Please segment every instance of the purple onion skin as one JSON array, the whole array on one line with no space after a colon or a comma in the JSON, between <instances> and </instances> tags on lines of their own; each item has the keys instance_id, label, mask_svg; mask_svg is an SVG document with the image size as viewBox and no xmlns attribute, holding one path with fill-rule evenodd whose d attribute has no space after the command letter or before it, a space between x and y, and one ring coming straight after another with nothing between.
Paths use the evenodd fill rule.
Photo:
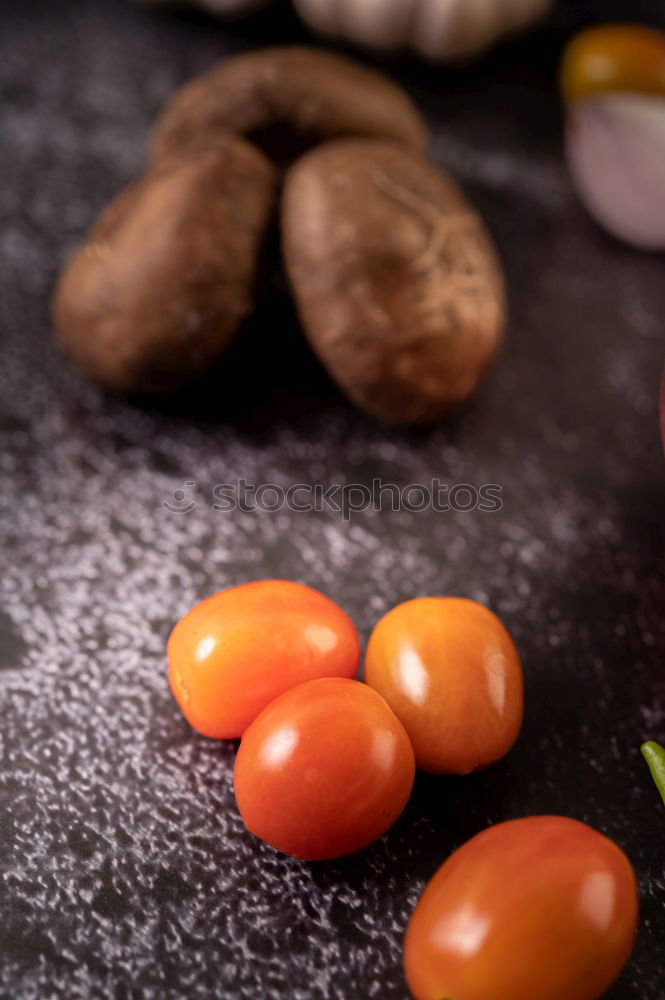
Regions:
<instances>
[{"instance_id":1,"label":"purple onion skin","mask_svg":"<svg viewBox=\"0 0 665 1000\"><path fill-rule=\"evenodd\" d=\"M570 171L579 195L589 212L602 227L619 240L637 249L654 251L665 250L665 97L640 94L608 93L572 101L568 107L567 136L567 154Z\"/></svg>"}]
</instances>

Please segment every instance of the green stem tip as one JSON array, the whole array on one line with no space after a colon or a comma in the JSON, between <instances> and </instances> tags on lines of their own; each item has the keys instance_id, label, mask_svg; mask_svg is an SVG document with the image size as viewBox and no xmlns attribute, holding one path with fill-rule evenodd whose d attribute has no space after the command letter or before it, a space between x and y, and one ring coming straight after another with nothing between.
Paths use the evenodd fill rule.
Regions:
<instances>
[{"instance_id":1,"label":"green stem tip","mask_svg":"<svg viewBox=\"0 0 665 1000\"><path fill-rule=\"evenodd\" d=\"M654 780L665 804L665 748L653 741L642 744L641 751L649 767Z\"/></svg>"}]
</instances>

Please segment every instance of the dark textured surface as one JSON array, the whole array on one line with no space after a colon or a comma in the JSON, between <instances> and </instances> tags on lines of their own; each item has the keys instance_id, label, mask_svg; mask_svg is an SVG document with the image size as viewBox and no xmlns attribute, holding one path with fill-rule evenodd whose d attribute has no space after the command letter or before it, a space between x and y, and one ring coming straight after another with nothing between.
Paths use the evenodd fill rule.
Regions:
<instances>
[{"instance_id":1,"label":"dark textured surface","mask_svg":"<svg viewBox=\"0 0 665 1000\"><path fill-rule=\"evenodd\" d=\"M399 955L406 919L426 879L453 847L491 822L530 813L559 812L588 821L618 840L637 866L643 915L634 960L610 995L615 1000L661 1000L665 995L665 816L637 749L642 739L665 737L662 544L663 472L656 404L665 312L663 258L634 254L603 237L579 210L562 167L559 112L551 80L561 37L578 16L621 10L621 4L565 4L546 32L457 77L407 64L397 67L435 130L434 159L450 168L485 214L506 263L513 316L504 354L474 407L445 425L416 433L381 428L341 402L301 347L278 280L273 281L246 341L205 389L167 410L140 408L97 392L69 369L52 344L46 304L56 269L97 211L139 165L147 123L170 88L220 55L254 43L302 36L286 10L225 31L192 14L185 19L102 0L3 2L0 16L2 127L0 186L1 455L0 776L0 996L15 999L136 997L406 998ZM322 588L356 617L364 637L383 610L418 593L464 594L488 603L507 621L524 656L528 712L519 745L502 765L465 781L420 777L407 813L381 842L343 863L310 865L280 857L244 833L232 800L233 747L200 739L185 725L166 687L163 644L174 621L198 598L231 583L269 575L293 577ZM215 513L209 491L216 482L366 482L377 476L396 482L497 483L504 489L499 513L360 512L346 525L338 513ZM197 505L189 514L168 513L160 504L188 479Z\"/></svg>"}]
</instances>

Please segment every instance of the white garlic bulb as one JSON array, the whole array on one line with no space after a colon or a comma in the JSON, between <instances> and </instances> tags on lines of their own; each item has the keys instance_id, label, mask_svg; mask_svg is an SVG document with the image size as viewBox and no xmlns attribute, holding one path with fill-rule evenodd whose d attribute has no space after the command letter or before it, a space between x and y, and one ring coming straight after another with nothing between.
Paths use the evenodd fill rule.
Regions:
<instances>
[{"instance_id":1,"label":"white garlic bulb","mask_svg":"<svg viewBox=\"0 0 665 1000\"><path fill-rule=\"evenodd\" d=\"M521 29L544 14L551 5L552 0L294 0L295 6L303 18L314 30L374 49L390 49L409 47L431 60L462 59L481 52L505 34Z\"/></svg>"},{"instance_id":2,"label":"white garlic bulb","mask_svg":"<svg viewBox=\"0 0 665 1000\"><path fill-rule=\"evenodd\" d=\"M437 61L465 58L481 52L506 34L523 28L540 17L551 7L553 0L292 0L305 22L317 32L377 50L386 50L410 47L429 59ZM191 5L199 7L219 16L234 16L266 4L270 0L183 0ZM141 0L153 4L170 4L174 0Z\"/></svg>"}]
</instances>

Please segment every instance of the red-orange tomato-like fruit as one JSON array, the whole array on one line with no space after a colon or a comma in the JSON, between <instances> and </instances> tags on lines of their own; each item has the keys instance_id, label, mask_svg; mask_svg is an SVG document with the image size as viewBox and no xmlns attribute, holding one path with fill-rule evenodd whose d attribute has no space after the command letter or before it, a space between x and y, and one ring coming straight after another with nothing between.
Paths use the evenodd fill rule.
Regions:
<instances>
[{"instance_id":1,"label":"red-orange tomato-like fruit","mask_svg":"<svg viewBox=\"0 0 665 1000\"><path fill-rule=\"evenodd\" d=\"M636 880L630 862L616 844L581 822L557 816L539 816L502 823L483 831L455 852L435 874L418 902L407 930L404 948L405 973L412 995L419 1000L598 1000L612 984L628 960L634 941L638 911Z\"/></svg>"},{"instance_id":2,"label":"red-orange tomato-like fruit","mask_svg":"<svg viewBox=\"0 0 665 1000\"><path fill-rule=\"evenodd\" d=\"M199 603L177 623L170 637L167 651L171 689L183 713L192 726L204 735L217 738L238 738L266 705L290 688L311 679L323 677L354 677L358 669L360 650L357 632L349 616L330 599L314 589L291 581L263 580L227 589Z\"/></svg>"},{"instance_id":3,"label":"red-orange tomato-like fruit","mask_svg":"<svg viewBox=\"0 0 665 1000\"><path fill-rule=\"evenodd\" d=\"M392 609L376 625L369 640L365 662L365 678L368 684L381 694L404 725L413 745L418 768L436 774L466 774L496 762L508 752L518 736L523 716L523 677L519 655L506 629L495 615L482 605L468 599L427 597L410 600Z\"/></svg>"},{"instance_id":4,"label":"red-orange tomato-like fruit","mask_svg":"<svg viewBox=\"0 0 665 1000\"><path fill-rule=\"evenodd\" d=\"M245 732L236 758L234 781L237 804L245 825L251 832L281 852L306 860L328 860L358 851L378 838L395 822L405 806L413 785L415 769L413 751L403 726L376 692L357 681L333 678L310 681L287 692L266 707Z\"/></svg>"}]
</instances>

